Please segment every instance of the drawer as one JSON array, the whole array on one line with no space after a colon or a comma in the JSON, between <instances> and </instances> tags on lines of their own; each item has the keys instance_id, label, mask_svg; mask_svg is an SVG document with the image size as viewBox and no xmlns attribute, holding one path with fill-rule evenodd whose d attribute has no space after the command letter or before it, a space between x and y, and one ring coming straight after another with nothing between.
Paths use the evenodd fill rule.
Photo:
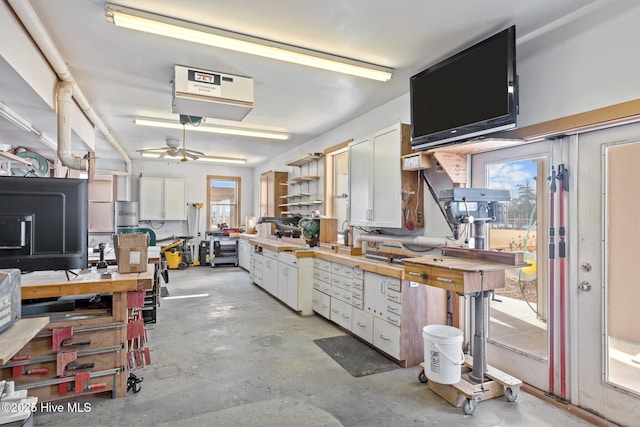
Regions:
<instances>
[{"instance_id":1,"label":"drawer","mask_svg":"<svg viewBox=\"0 0 640 427\"><path fill-rule=\"evenodd\" d=\"M331 314L330 319L337 324L350 331L352 326L352 322L351 318L352 314L352 308L351 304L338 300L332 299L330 308Z\"/></svg>"},{"instance_id":2,"label":"drawer","mask_svg":"<svg viewBox=\"0 0 640 427\"><path fill-rule=\"evenodd\" d=\"M261 268L263 264L263 257L261 256L257 257L254 257L254 267L256 268L260 267Z\"/></svg>"},{"instance_id":3,"label":"drawer","mask_svg":"<svg viewBox=\"0 0 640 427\"><path fill-rule=\"evenodd\" d=\"M373 338L373 316L358 309L353 308L352 313L352 326L351 330L354 334L368 342L372 344Z\"/></svg>"},{"instance_id":4,"label":"drawer","mask_svg":"<svg viewBox=\"0 0 640 427\"><path fill-rule=\"evenodd\" d=\"M362 299L360 298L352 297L352 306L358 308L362 310L364 309L364 304Z\"/></svg>"},{"instance_id":5,"label":"drawer","mask_svg":"<svg viewBox=\"0 0 640 427\"><path fill-rule=\"evenodd\" d=\"M286 264L295 267L299 266L298 265L298 260L297 256L293 253L289 252L280 252L279 255L279 261Z\"/></svg>"},{"instance_id":6,"label":"drawer","mask_svg":"<svg viewBox=\"0 0 640 427\"><path fill-rule=\"evenodd\" d=\"M353 278L353 267L348 266L341 264L336 263L332 263L332 274L334 274L349 278Z\"/></svg>"},{"instance_id":7,"label":"drawer","mask_svg":"<svg viewBox=\"0 0 640 427\"><path fill-rule=\"evenodd\" d=\"M329 284L331 283L331 275L328 271L316 268L314 268L313 273L314 280L315 279L320 280L325 282Z\"/></svg>"},{"instance_id":8,"label":"drawer","mask_svg":"<svg viewBox=\"0 0 640 427\"><path fill-rule=\"evenodd\" d=\"M364 278L364 275L363 270L357 267L354 267L353 270L353 278L355 279L359 279L361 282Z\"/></svg>"},{"instance_id":9,"label":"drawer","mask_svg":"<svg viewBox=\"0 0 640 427\"><path fill-rule=\"evenodd\" d=\"M363 290L359 289L358 290L352 289L352 294L353 298L357 298L358 299L363 300L364 296Z\"/></svg>"},{"instance_id":10,"label":"drawer","mask_svg":"<svg viewBox=\"0 0 640 427\"><path fill-rule=\"evenodd\" d=\"M348 279L340 276L336 276L332 275L331 284L334 286L342 288L346 290L351 291L351 279Z\"/></svg>"},{"instance_id":11,"label":"drawer","mask_svg":"<svg viewBox=\"0 0 640 427\"><path fill-rule=\"evenodd\" d=\"M331 262L329 261L324 260L316 258L314 258L313 261L314 268L325 271L330 272L331 272Z\"/></svg>"},{"instance_id":12,"label":"drawer","mask_svg":"<svg viewBox=\"0 0 640 427\"><path fill-rule=\"evenodd\" d=\"M388 311L383 319L387 321L398 327L402 326L401 325L401 316L392 312Z\"/></svg>"},{"instance_id":13,"label":"drawer","mask_svg":"<svg viewBox=\"0 0 640 427\"><path fill-rule=\"evenodd\" d=\"M401 304L397 304L393 302L388 302L387 305L386 310L386 314L392 313L398 316L402 316L402 306Z\"/></svg>"},{"instance_id":14,"label":"drawer","mask_svg":"<svg viewBox=\"0 0 640 427\"><path fill-rule=\"evenodd\" d=\"M400 328L380 318L374 317L374 325L373 342L374 346L396 359L401 361L400 346Z\"/></svg>"},{"instance_id":15,"label":"drawer","mask_svg":"<svg viewBox=\"0 0 640 427\"><path fill-rule=\"evenodd\" d=\"M329 295L325 294L314 289L312 292L312 310L316 312L326 318L330 318L330 309L331 299Z\"/></svg>"},{"instance_id":16,"label":"drawer","mask_svg":"<svg viewBox=\"0 0 640 427\"><path fill-rule=\"evenodd\" d=\"M430 268L428 272L427 281L428 285L446 289L449 290L460 290L460 292L464 292L464 273L461 271L457 271L449 269L437 268Z\"/></svg>"},{"instance_id":17,"label":"drawer","mask_svg":"<svg viewBox=\"0 0 640 427\"><path fill-rule=\"evenodd\" d=\"M331 294L332 297L340 300L346 303L351 304L352 300L352 297L351 292L338 287L332 287Z\"/></svg>"},{"instance_id":18,"label":"drawer","mask_svg":"<svg viewBox=\"0 0 640 427\"><path fill-rule=\"evenodd\" d=\"M266 249L263 249L263 257L269 258L277 261L279 259L279 255L278 252Z\"/></svg>"},{"instance_id":19,"label":"drawer","mask_svg":"<svg viewBox=\"0 0 640 427\"><path fill-rule=\"evenodd\" d=\"M387 301L389 301L393 302L397 304L401 304L402 301L400 292L396 292L391 290L387 290L386 297Z\"/></svg>"},{"instance_id":20,"label":"drawer","mask_svg":"<svg viewBox=\"0 0 640 427\"><path fill-rule=\"evenodd\" d=\"M330 284L323 281L318 280L314 279L313 284L313 288L328 295L331 295L332 286Z\"/></svg>"},{"instance_id":21,"label":"drawer","mask_svg":"<svg viewBox=\"0 0 640 427\"><path fill-rule=\"evenodd\" d=\"M354 290L358 290L363 291L364 287L364 284L363 280L361 280L354 278L351 283L351 289Z\"/></svg>"},{"instance_id":22,"label":"drawer","mask_svg":"<svg viewBox=\"0 0 640 427\"><path fill-rule=\"evenodd\" d=\"M399 279L394 278L386 277L386 287L388 290L392 290L397 292L401 292L401 280Z\"/></svg>"}]
</instances>

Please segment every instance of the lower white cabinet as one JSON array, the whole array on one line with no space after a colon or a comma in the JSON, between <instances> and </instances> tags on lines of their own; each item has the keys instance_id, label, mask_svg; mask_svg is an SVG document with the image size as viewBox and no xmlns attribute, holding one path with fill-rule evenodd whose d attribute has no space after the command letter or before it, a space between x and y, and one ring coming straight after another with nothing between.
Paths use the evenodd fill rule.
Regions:
<instances>
[{"instance_id":1,"label":"lower white cabinet","mask_svg":"<svg viewBox=\"0 0 640 427\"><path fill-rule=\"evenodd\" d=\"M266 291L275 296L277 296L278 288L278 277L279 273L278 271L279 267L278 260L278 253L274 251L265 249L263 251L263 282L262 286Z\"/></svg>"},{"instance_id":2,"label":"lower white cabinet","mask_svg":"<svg viewBox=\"0 0 640 427\"><path fill-rule=\"evenodd\" d=\"M351 330L352 322L352 305L335 298L332 298L331 301L330 313L331 311L330 319L337 324L348 330Z\"/></svg>"},{"instance_id":3,"label":"lower white cabinet","mask_svg":"<svg viewBox=\"0 0 640 427\"><path fill-rule=\"evenodd\" d=\"M376 347L396 359L401 360L401 332L400 327L394 325L378 317L373 317L373 343Z\"/></svg>"},{"instance_id":4,"label":"lower white cabinet","mask_svg":"<svg viewBox=\"0 0 640 427\"><path fill-rule=\"evenodd\" d=\"M312 307L313 311L317 313L326 318L330 318L331 312L330 313L331 297L327 294L319 291L313 288L312 295Z\"/></svg>"},{"instance_id":5,"label":"lower white cabinet","mask_svg":"<svg viewBox=\"0 0 640 427\"><path fill-rule=\"evenodd\" d=\"M312 270L313 263L312 258L297 258L295 254L284 252L279 253L279 261L278 290L277 297L290 307L304 315L312 314L312 291L313 287Z\"/></svg>"},{"instance_id":6,"label":"lower white cabinet","mask_svg":"<svg viewBox=\"0 0 640 427\"><path fill-rule=\"evenodd\" d=\"M263 260L264 258L261 252L257 252L253 254L253 270L252 279L254 283L262 287L263 285Z\"/></svg>"},{"instance_id":7,"label":"lower white cabinet","mask_svg":"<svg viewBox=\"0 0 640 427\"><path fill-rule=\"evenodd\" d=\"M250 270L250 261L253 250L253 246L245 239L241 238L238 243L238 265L242 268L248 271Z\"/></svg>"},{"instance_id":8,"label":"lower white cabinet","mask_svg":"<svg viewBox=\"0 0 640 427\"><path fill-rule=\"evenodd\" d=\"M367 313L360 309L354 307L352 310L352 326L351 331L356 335L369 343L373 343L373 316Z\"/></svg>"}]
</instances>

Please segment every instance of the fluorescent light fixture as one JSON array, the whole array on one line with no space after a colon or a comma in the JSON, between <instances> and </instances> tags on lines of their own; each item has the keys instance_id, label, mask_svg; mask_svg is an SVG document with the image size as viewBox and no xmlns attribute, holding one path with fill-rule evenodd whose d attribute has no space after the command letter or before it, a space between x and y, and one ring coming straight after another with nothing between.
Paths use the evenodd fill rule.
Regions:
<instances>
[{"instance_id":1,"label":"fluorescent light fixture","mask_svg":"<svg viewBox=\"0 0 640 427\"><path fill-rule=\"evenodd\" d=\"M161 158L159 157L163 154L161 153L146 152L142 152L140 153L142 157L153 158Z\"/></svg>"},{"instance_id":2,"label":"fluorescent light fixture","mask_svg":"<svg viewBox=\"0 0 640 427\"><path fill-rule=\"evenodd\" d=\"M225 163L232 163L243 164L247 162L247 160L243 158L227 158L223 157L207 156L200 156L195 160L200 161L210 162Z\"/></svg>"},{"instance_id":3,"label":"fluorescent light fixture","mask_svg":"<svg viewBox=\"0 0 640 427\"><path fill-rule=\"evenodd\" d=\"M4 103L0 102L0 116L12 123L14 125L22 130L30 132L34 130L31 124L12 110Z\"/></svg>"},{"instance_id":4,"label":"fluorescent light fixture","mask_svg":"<svg viewBox=\"0 0 640 427\"><path fill-rule=\"evenodd\" d=\"M107 20L117 26L163 36L206 45L255 55L288 62L380 81L389 81L392 75L392 69L351 59L314 51L290 45L215 28L141 11L107 3L105 9Z\"/></svg>"},{"instance_id":5,"label":"fluorescent light fixture","mask_svg":"<svg viewBox=\"0 0 640 427\"><path fill-rule=\"evenodd\" d=\"M212 125L202 123L196 126L189 124L184 124L185 130L222 134L244 136L282 140L288 140L291 135L284 133L267 131L252 129L235 128ZM135 125L182 130L184 126L180 123L175 121L169 121L156 119L142 118L135 117L134 120Z\"/></svg>"}]
</instances>

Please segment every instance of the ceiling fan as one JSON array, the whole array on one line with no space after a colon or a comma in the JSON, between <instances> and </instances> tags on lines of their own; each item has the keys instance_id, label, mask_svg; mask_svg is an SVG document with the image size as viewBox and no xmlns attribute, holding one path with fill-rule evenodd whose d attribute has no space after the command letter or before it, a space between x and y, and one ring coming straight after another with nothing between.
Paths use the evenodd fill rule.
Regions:
<instances>
[{"instance_id":1,"label":"ceiling fan","mask_svg":"<svg viewBox=\"0 0 640 427\"><path fill-rule=\"evenodd\" d=\"M166 143L166 147L162 147L139 150L135 151L142 153L154 153L158 154L160 159L167 157L175 157L182 156L181 161L196 160L200 157L205 156L205 154L196 150L186 149L186 145L183 138L182 148L180 148L180 140L167 138L165 141Z\"/></svg>"},{"instance_id":2,"label":"ceiling fan","mask_svg":"<svg viewBox=\"0 0 640 427\"><path fill-rule=\"evenodd\" d=\"M204 117L184 115L180 114L180 122L182 125L183 136L182 134L182 149L179 149L180 141L176 139L172 139L168 138L165 140L167 147L153 148L149 149L137 150L135 151L142 153L146 152L149 153L158 153L161 155L157 158L161 159L167 156L176 157L182 155L181 161L185 162L190 159L195 160L206 155L204 153L194 150L186 149L186 124L188 123L197 126L204 121Z\"/></svg>"}]
</instances>

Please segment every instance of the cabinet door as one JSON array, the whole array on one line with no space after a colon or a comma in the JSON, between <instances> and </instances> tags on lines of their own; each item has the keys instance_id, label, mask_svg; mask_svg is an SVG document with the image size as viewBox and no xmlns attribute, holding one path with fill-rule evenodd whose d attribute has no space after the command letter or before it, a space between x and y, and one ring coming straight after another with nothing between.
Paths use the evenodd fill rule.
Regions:
<instances>
[{"instance_id":1,"label":"cabinet door","mask_svg":"<svg viewBox=\"0 0 640 427\"><path fill-rule=\"evenodd\" d=\"M369 313L380 318L385 318L387 304L386 293L386 277L375 273L365 272L364 279L364 310Z\"/></svg>"},{"instance_id":2,"label":"cabinet door","mask_svg":"<svg viewBox=\"0 0 640 427\"><path fill-rule=\"evenodd\" d=\"M186 200L185 181L180 179L175 179L165 178L163 195L164 201L164 220L186 220Z\"/></svg>"},{"instance_id":3,"label":"cabinet door","mask_svg":"<svg viewBox=\"0 0 640 427\"><path fill-rule=\"evenodd\" d=\"M371 213L370 207L372 194L370 181L373 173L372 150L372 141L368 138L353 143L349 145L349 220L351 225L368 225Z\"/></svg>"},{"instance_id":4,"label":"cabinet door","mask_svg":"<svg viewBox=\"0 0 640 427\"><path fill-rule=\"evenodd\" d=\"M297 311L299 309L298 304L298 268L286 265L285 274L286 278L285 295L285 303Z\"/></svg>"},{"instance_id":5,"label":"cabinet door","mask_svg":"<svg viewBox=\"0 0 640 427\"><path fill-rule=\"evenodd\" d=\"M393 227L398 228L402 227L401 193L402 189L401 160L401 134L399 125L386 129L372 137L373 153L372 195L371 204L370 225L380 227Z\"/></svg>"},{"instance_id":6,"label":"cabinet door","mask_svg":"<svg viewBox=\"0 0 640 427\"><path fill-rule=\"evenodd\" d=\"M163 178L141 177L140 182L139 207L140 211L140 220L164 220L163 202Z\"/></svg>"},{"instance_id":7,"label":"cabinet door","mask_svg":"<svg viewBox=\"0 0 640 427\"><path fill-rule=\"evenodd\" d=\"M373 316L363 311L353 307L352 312L353 316L352 323L352 327L351 331L356 335L368 342L371 343L373 342Z\"/></svg>"},{"instance_id":8,"label":"cabinet door","mask_svg":"<svg viewBox=\"0 0 640 427\"><path fill-rule=\"evenodd\" d=\"M278 261L268 257L264 256L263 259L263 288L268 291L271 295L277 296L278 288Z\"/></svg>"}]
</instances>

